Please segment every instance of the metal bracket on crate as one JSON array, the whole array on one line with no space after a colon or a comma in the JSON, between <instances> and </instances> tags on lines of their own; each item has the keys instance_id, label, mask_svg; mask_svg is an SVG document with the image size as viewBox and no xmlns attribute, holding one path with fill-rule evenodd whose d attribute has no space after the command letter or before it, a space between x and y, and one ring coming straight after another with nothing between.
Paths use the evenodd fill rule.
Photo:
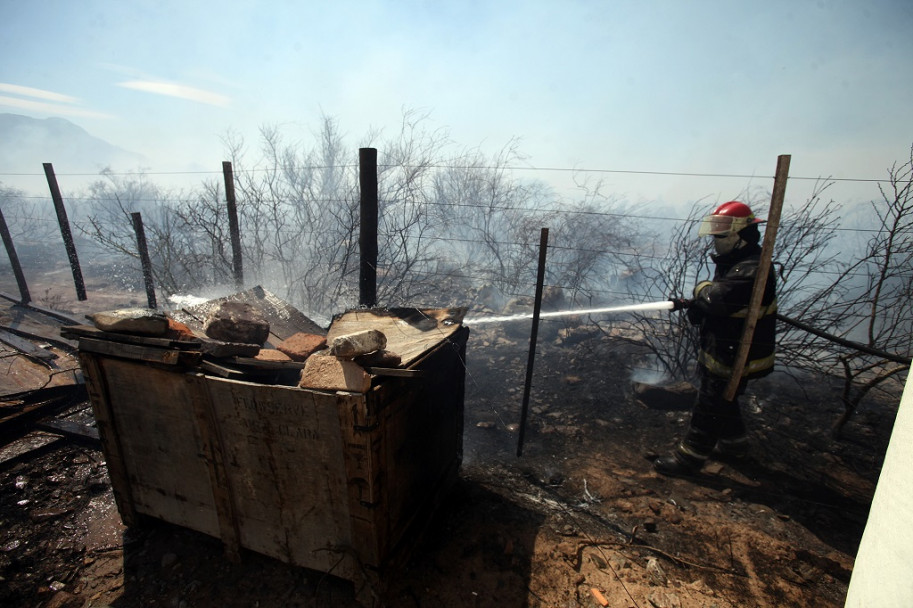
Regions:
<instances>
[{"instance_id":1,"label":"metal bracket on crate","mask_svg":"<svg viewBox=\"0 0 913 608\"><path fill-rule=\"evenodd\" d=\"M373 416L368 413L365 414L364 424L359 424L359 419L360 409L359 404L352 404L352 427L355 432L370 432L375 430L380 427L380 422L376 416ZM370 419L374 422L369 423Z\"/></svg>"},{"instance_id":2,"label":"metal bracket on crate","mask_svg":"<svg viewBox=\"0 0 913 608\"><path fill-rule=\"evenodd\" d=\"M358 494L357 501L360 506L371 509L377 509L380 505L380 501L373 501L375 502L364 500L362 497L369 489L367 480L361 478L351 479L349 483L357 488Z\"/></svg>"}]
</instances>

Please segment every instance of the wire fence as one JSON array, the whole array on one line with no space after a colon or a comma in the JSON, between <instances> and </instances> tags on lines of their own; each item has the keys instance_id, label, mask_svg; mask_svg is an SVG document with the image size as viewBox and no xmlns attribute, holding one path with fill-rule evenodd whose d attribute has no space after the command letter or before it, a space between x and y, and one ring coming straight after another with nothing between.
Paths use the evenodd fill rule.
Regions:
<instances>
[{"instance_id":1,"label":"wire fence","mask_svg":"<svg viewBox=\"0 0 913 608\"><path fill-rule=\"evenodd\" d=\"M580 253L601 256L628 258L633 266L646 266L663 261L665 256L610 249L598 249L549 244L548 251L562 251L574 254ZM448 279L478 285L491 281L491 276L461 271L446 272L430 270L423 270L422 276L428 278ZM594 298L608 300L623 298L634 298L641 302L657 295L634 291L626 291L589 287L586 291ZM53 244L46 240L20 239L19 245L28 247L41 246L44 258L43 262L66 261L66 253L62 246L54 252ZM473 239L438 237L423 237L422 240L429 244L439 252L443 250L433 245L458 243L477 248L482 242ZM869 275L862 272L845 272L817 268L809 270L810 275L822 277L864 278ZM53 219L39 218L30 218L13 214L6 219L12 223L21 222L46 222L50 229L56 228L57 221ZM92 230L85 221L73 221L72 225L77 233L83 235L87 234ZM528 244L504 241L494 241L488 244L503 248L515 248L527 246ZM549 267L555 270L573 266L574 262L550 259ZM530 284L526 292L508 291L504 295L514 297L530 297L534 285ZM565 290L572 289L572 285L549 282L545 282L545 287ZM0 265L0 276L7 273L9 263ZM111 222L102 222L100 226L123 228ZM416 237L405 237L406 243L416 243ZM290 230L280 233L289 236L297 234ZM436 261L446 261L445 255L440 255ZM60 236L51 234L49 240L56 240ZM125 262L130 263L129 258L125 258Z\"/></svg>"},{"instance_id":2,"label":"wire fence","mask_svg":"<svg viewBox=\"0 0 913 608\"><path fill-rule=\"evenodd\" d=\"M424 227L420 230L394 228L387 236L396 238L396 247L386 247L394 256L431 252L426 260L409 260L409 269L426 280L481 285L491 282L494 271L472 262L471 252L484 248L497 257L513 259L514 272L528 277L532 267L535 236L532 229L522 238L490 232L482 239L454 226L452 231ZM620 281L590 276L588 281L579 282L581 273L624 273L625 267L639 269L655 267L668 259L660 244L641 242L623 247L606 246L602 243L575 241L582 236L571 229L559 240L549 244L551 277L546 286L567 290L579 290L592 300L633 299L645 301L657 295L628 286L624 289L612 287ZM614 220L651 227L682 225L693 226L699 219L668 214L652 215L631 208L611 209L612 201L596 200L578 204L541 204L532 209L514 204L484 204L470 200L437 200L425 197L417 203L401 202L404 207L419 205L425 214L460 217L464 214L507 214L515 224L529 227L563 222L572 225L571 217L586 223ZM731 179L774 179L753 174L547 167L449 164L391 165L378 164L378 171L500 171L533 173L539 176L554 173L639 175ZM50 213L52 197L7 191L0 201L0 208L8 208L13 200L19 203L3 211L25 246L50 244L57 221ZM126 224L111 208L116 204L114 198L82 192L64 194L65 203L73 210L71 223L84 243L91 234L97 242L106 234L123 236ZM192 208L201 204L218 204L219 189L184 195L152 195L141 189L126 196L126 205L146 210ZM304 249L291 247L295 242L312 234L308 226L281 219L269 227L269 235L264 237L265 226L250 221L243 236L244 241L267 238L298 252ZM217 178L224 174L218 171L165 171L115 172L107 171L102 174L58 173L59 177L150 179L179 175ZM304 202L311 207L327 209L354 205L352 196L311 196ZM264 209L288 208L301 202L267 194L246 203ZM358 164L314 165L297 166L300 171L357 172ZM235 170L236 181L271 175L276 169L250 168ZM861 277L865 275L815 267L808 274L820 277ZM877 229L839 226L833 230L863 238ZM199 233L194 238L212 243L217 226L197 226ZM890 180L865 178L825 178L830 181L861 183L885 183ZM532 295L532 281L527 281L529 292L516 289L520 279L504 295L515 297ZM132 263L129 239L118 241L127 264ZM39 173L0 173L0 179L10 176L44 177ZM280 253L260 250L257 258L282 257ZM789 176L792 181L821 181L820 177ZM576 285L560 281L562 274L575 275ZM43 226L36 242L28 237L36 226ZM396 261L380 259L379 265L392 267ZM583 260L590 266L580 269Z\"/></svg>"},{"instance_id":3,"label":"wire fence","mask_svg":"<svg viewBox=\"0 0 913 608\"><path fill-rule=\"evenodd\" d=\"M768 179L773 180L774 176L749 173L694 172L622 169L567 167L545 167L514 165L504 166L429 164L419 166L406 164L400 165L378 163L378 169L414 169L473 170L504 170L543 173L582 173L662 176L677 177L730 179ZM223 174L220 170L182 171L150 171L105 171L103 175L122 177L142 177L191 175L219 177ZM823 179L836 182L869 183L891 183L889 178L875 178L816 176L792 176L788 179L796 181L818 181ZM358 170L358 164L340 164L336 165L302 165L298 169L311 171L344 169L351 170ZM44 172L22 173L0 172L0 178L9 177L44 177ZM253 175L275 171L271 168L247 168L236 171L237 175L244 174ZM58 177L101 177L100 173L58 172Z\"/></svg>"},{"instance_id":4,"label":"wire fence","mask_svg":"<svg viewBox=\"0 0 913 608\"><path fill-rule=\"evenodd\" d=\"M538 213L615 218L655 222L698 224L701 220L682 216L655 215L633 212L617 212L555 207L537 208ZM514 212L522 212L523 208L503 206L491 206L479 204L425 201L421 204L433 207L442 207L476 209L487 211ZM198 202L197 198L164 197L162 198L134 198L130 201L135 204L150 204L168 206L175 206L183 204L192 204ZM7 214L7 218L28 221L57 223L55 218L28 216L16 212ZM50 209L52 202L51 196L27 195L16 195L15 198L35 202ZM322 205L338 205L351 203L351 199L335 198L313 198L307 202ZM85 203L95 204L102 202L98 197L86 196L65 196L68 204ZM876 228L835 227L836 232L869 234L879 232ZM267 198L257 201L261 205L281 205L287 203L287 199ZM852 180L859 183L865 180Z\"/></svg>"},{"instance_id":5,"label":"wire fence","mask_svg":"<svg viewBox=\"0 0 913 608\"><path fill-rule=\"evenodd\" d=\"M644 252L640 250L623 250L608 248L581 247L565 244L557 244L551 243L548 250L600 256L613 256L623 258L630 258L631 262L640 265L662 261L666 256ZM660 217L634 213L630 214L606 212L582 211L550 208L537 210L537 215L546 214L553 219L563 215L598 216L622 218L626 220L649 222L657 221L696 225L700 220L684 217ZM11 225L43 224L50 232L58 226L58 219L51 217L38 217L15 211L4 215ZM123 224L110 220L95 219L92 226L86 219L74 219L71 224L79 234L89 234L95 227L105 228L112 232L123 228ZM477 248L481 243L479 239L463 238L452 236L422 236L421 240L435 244L460 244ZM810 270L811 275L830 276L863 277L862 273L854 272L848 273L820 268ZM486 245L502 248L512 248L527 247L529 243L496 239L489 240ZM834 227L834 231L849 234L867 235L878 233L877 229ZM274 235L286 239L302 236L302 230L290 228L275 229ZM189 201L180 199L164 199L154 201L165 206ZM52 207L52 200L48 197L36 199L46 204L48 212ZM407 235L402 238L413 244L420 238ZM321 204L337 202L331 199L321 199L314 201ZM482 280L480 276L458 275L468 279ZM500 210L516 212L516 208L501 207ZM458 206L484 208L478 205L453 205ZM619 292L605 291L606 294L618 294ZM86 197L84 201L98 201ZM563 263L552 261L552 265ZM24 242L28 243L31 239L26 238Z\"/></svg>"}]
</instances>

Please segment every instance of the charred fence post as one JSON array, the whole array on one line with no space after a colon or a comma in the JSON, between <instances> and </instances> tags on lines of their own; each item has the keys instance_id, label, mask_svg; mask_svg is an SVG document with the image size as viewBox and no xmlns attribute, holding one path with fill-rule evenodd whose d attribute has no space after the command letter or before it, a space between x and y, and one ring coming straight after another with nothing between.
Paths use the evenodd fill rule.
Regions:
<instances>
[{"instance_id":1,"label":"charred fence post","mask_svg":"<svg viewBox=\"0 0 913 608\"><path fill-rule=\"evenodd\" d=\"M243 287L243 266L240 233L234 185L233 172L231 161L223 161L222 165L225 186L227 207L231 243L232 247L232 263L235 282L238 288Z\"/></svg>"},{"instance_id":2,"label":"charred fence post","mask_svg":"<svg viewBox=\"0 0 913 608\"><path fill-rule=\"evenodd\" d=\"M86 290L74 242L72 236L66 212L52 163L42 163L51 193L72 272L78 298L81 302L87 300Z\"/></svg>"},{"instance_id":3,"label":"charred fence post","mask_svg":"<svg viewBox=\"0 0 913 608\"><path fill-rule=\"evenodd\" d=\"M3 241L19 288L22 304L28 304L31 300L28 288L9 230L2 212L0 209L0 235Z\"/></svg>"},{"instance_id":4,"label":"charred fence post","mask_svg":"<svg viewBox=\"0 0 913 608\"><path fill-rule=\"evenodd\" d=\"M375 306L377 302L376 289L378 246L377 242L378 224L378 195L377 152L376 148L359 148L360 218L359 246L360 250L359 293L359 304L368 307Z\"/></svg>"},{"instance_id":5,"label":"charred fence post","mask_svg":"<svg viewBox=\"0 0 913 608\"><path fill-rule=\"evenodd\" d=\"M142 266L142 270L147 297L148 307L155 310L157 306L153 277L151 262L149 257L142 219L140 211L131 213L134 230L136 234L138 249Z\"/></svg>"},{"instance_id":6,"label":"charred fence post","mask_svg":"<svg viewBox=\"0 0 913 608\"><path fill-rule=\"evenodd\" d=\"M519 427L519 431L517 451L517 456L521 457L522 453L531 387L540 313L544 282L546 258L549 228L542 228L540 235L539 255L532 324L528 359Z\"/></svg>"}]
</instances>

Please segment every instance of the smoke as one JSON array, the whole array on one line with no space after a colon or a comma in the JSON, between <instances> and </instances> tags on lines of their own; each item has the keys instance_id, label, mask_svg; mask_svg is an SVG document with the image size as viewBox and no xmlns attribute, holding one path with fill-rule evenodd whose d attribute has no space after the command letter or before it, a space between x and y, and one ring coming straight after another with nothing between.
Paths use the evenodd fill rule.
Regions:
<instances>
[{"instance_id":1,"label":"smoke","mask_svg":"<svg viewBox=\"0 0 913 608\"><path fill-rule=\"evenodd\" d=\"M180 308L191 307L202 304L208 301L209 299L188 294L180 295L182 294L173 294L168 297L168 302L175 308Z\"/></svg>"},{"instance_id":2,"label":"smoke","mask_svg":"<svg viewBox=\"0 0 913 608\"><path fill-rule=\"evenodd\" d=\"M640 383L653 386L661 386L669 382L672 378L662 365L657 356L650 356L639 365L633 368L630 379L632 383Z\"/></svg>"}]
</instances>

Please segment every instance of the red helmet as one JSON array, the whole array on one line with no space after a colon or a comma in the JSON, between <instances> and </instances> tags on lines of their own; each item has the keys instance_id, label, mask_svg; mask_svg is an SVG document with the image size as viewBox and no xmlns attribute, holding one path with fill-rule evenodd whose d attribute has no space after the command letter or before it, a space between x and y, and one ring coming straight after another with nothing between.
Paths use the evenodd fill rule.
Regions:
<instances>
[{"instance_id":1,"label":"red helmet","mask_svg":"<svg viewBox=\"0 0 913 608\"><path fill-rule=\"evenodd\" d=\"M719 206L714 212L703 219L699 229L699 236L724 236L737 233L751 224L756 224L765 221L756 218L749 206L739 201L729 201Z\"/></svg>"}]
</instances>

